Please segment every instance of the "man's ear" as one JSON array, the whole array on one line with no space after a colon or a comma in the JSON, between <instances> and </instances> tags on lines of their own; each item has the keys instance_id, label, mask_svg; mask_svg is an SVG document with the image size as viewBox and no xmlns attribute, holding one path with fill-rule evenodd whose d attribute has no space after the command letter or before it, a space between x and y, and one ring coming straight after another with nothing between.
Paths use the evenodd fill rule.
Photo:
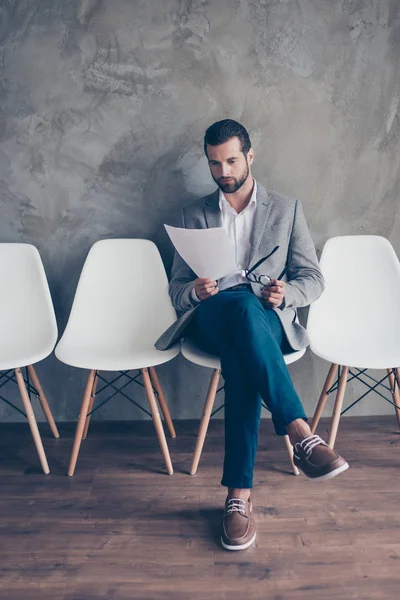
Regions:
<instances>
[{"instance_id":1,"label":"man's ear","mask_svg":"<svg viewBox=\"0 0 400 600\"><path fill-rule=\"evenodd\" d=\"M250 148L247 155L248 159L249 166L250 165L253 163L254 157L254 150L251 148Z\"/></svg>"}]
</instances>

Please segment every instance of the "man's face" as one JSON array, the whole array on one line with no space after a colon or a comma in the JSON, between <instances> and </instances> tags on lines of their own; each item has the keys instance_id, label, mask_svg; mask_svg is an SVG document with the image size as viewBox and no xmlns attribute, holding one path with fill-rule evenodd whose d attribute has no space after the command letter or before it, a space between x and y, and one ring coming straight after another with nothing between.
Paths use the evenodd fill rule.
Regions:
<instances>
[{"instance_id":1,"label":"man's face","mask_svg":"<svg viewBox=\"0 0 400 600\"><path fill-rule=\"evenodd\" d=\"M246 158L241 149L241 144L238 137L234 137L224 143L216 146L211 145L207 145L207 152L210 171L213 178L223 193L230 194L238 191L250 176L251 178L250 169L254 154L252 149L250 149Z\"/></svg>"}]
</instances>

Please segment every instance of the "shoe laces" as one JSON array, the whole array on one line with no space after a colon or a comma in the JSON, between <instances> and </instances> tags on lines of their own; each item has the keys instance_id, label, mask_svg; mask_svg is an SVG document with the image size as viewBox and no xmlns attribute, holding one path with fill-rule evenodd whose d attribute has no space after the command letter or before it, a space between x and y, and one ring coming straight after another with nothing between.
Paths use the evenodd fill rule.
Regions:
<instances>
[{"instance_id":1,"label":"shoe laces","mask_svg":"<svg viewBox=\"0 0 400 600\"><path fill-rule=\"evenodd\" d=\"M228 502L226 510L226 514L228 515L235 512L238 512L244 515L245 515L246 509L246 501L242 499L238 498L232 498L228 500Z\"/></svg>"},{"instance_id":2,"label":"shoe laces","mask_svg":"<svg viewBox=\"0 0 400 600\"><path fill-rule=\"evenodd\" d=\"M307 460L310 456L314 447L321 444L326 445L323 439L318 436L319 435L313 435L307 437L301 441L295 444L295 451L302 450L305 454Z\"/></svg>"}]
</instances>

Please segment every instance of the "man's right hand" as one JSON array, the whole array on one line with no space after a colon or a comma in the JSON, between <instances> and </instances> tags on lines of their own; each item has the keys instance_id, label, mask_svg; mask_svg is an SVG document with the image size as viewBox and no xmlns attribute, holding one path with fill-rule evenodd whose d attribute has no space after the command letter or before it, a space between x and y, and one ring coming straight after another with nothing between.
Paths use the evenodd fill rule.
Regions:
<instances>
[{"instance_id":1,"label":"man's right hand","mask_svg":"<svg viewBox=\"0 0 400 600\"><path fill-rule=\"evenodd\" d=\"M212 279L204 278L197 278L194 283L194 289L197 296L201 301L205 300L210 297L218 293L219 289L218 289L216 281Z\"/></svg>"}]
</instances>

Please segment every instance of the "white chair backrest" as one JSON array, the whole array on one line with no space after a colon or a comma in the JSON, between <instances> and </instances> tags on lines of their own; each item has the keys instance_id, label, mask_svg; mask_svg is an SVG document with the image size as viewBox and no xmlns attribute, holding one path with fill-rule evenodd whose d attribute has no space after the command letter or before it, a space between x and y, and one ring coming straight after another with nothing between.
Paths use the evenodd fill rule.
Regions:
<instances>
[{"instance_id":1,"label":"white chair backrest","mask_svg":"<svg viewBox=\"0 0 400 600\"><path fill-rule=\"evenodd\" d=\"M320 262L320 266L325 279L326 288L322 295L310 308L307 328L310 338L312 350L318 355L331 361L350 366L377 368L387 368L399 365L390 361L400 359L400 264L395 252L389 241L383 237L371 235L337 236L328 240L323 249Z\"/></svg>"},{"instance_id":2,"label":"white chair backrest","mask_svg":"<svg viewBox=\"0 0 400 600\"><path fill-rule=\"evenodd\" d=\"M95 243L89 252L80 277L68 323L63 338L86 341L90 341L91 345L98 343L121 347L141 347L152 346L156 340L176 319L176 313L172 305L168 292L168 281L159 251L153 242L141 239L107 239Z\"/></svg>"},{"instance_id":3,"label":"white chair backrest","mask_svg":"<svg viewBox=\"0 0 400 600\"><path fill-rule=\"evenodd\" d=\"M1 338L0 349L0 370L24 366L38 361L49 355L53 350L57 337L57 328L52 301L44 268L38 251L33 245L21 243L0 243L0 334Z\"/></svg>"}]
</instances>

